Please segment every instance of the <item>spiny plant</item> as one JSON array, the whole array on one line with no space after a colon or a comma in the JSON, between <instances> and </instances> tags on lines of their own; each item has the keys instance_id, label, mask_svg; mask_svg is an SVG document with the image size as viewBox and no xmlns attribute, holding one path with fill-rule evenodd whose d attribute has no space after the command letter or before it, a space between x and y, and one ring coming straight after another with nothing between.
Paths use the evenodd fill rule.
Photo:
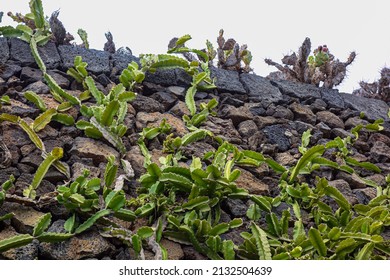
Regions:
<instances>
[{"instance_id":1,"label":"spiny plant","mask_svg":"<svg viewBox=\"0 0 390 280\"><path fill-rule=\"evenodd\" d=\"M80 97L82 100L86 100L93 96L96 101L96 105L87 106L83 104L80 109L80 111L85 117L89 118L89 121L81 120L76 123L76 127L85 131L85 134L89 137L99 139L103 137L116 148L122 155L125 154L126 150L121 138L127 131L127 127L123 124L128 108L128 102L132 101L136 96L135 92L126 90L126 87L121 83L113 87L110 91L108 95L106 95L98 89L92 77L88 75L86 68L88 63L82 61L82 57L76 56L74 63L74 68L70 68L67 73L73 77L78 82L83 84L84 88L86 89ZM124 82L128 80L122 79Z\"/></svg>"},{"instance_id":2,"label":"spiny plant","mask_svg":"<svg viewBox=\"0 0 390 280\"><path fill-rule=\"evenodd\" d=\"M15 181L15 177L12 175L10 175L9 179L3 183L0 187L0 207L2 206L5 200L7 191L14 186L13 184Z\"/></svg>"},{"instance_id":3,"label":"spiny plant","mask_svg":"<svg viewBox=\"0 0 390 280\"><path fill-rule=\"evenodd\" d=\"M36 195L36 190L39 186L44 177L52 164L57 161L63 157L63 149L61 148L55 147L50 153L46 155L45 159L43 161L39 166L34 176L32 183L30 184L28 188L23 191L23 195L28 198L35 199Z\"/></svg>"},{"instance_id":4,"label":"spiny plant","mask_svg":"<svg viewBox=\"0 0 390 280\"><path fill-rule=\"evenodd\" d=\"M0 122L7 121L11 123L19 125L29 137L30 139L35 145L38 149L42 151L42 156L45 160L49 155L42 140L40 138L35 131L36 127L40 126L49 120L41 120L42 115L38 116L34 122L30 125L25 121L21 118L17 116L4 113L0 114ZM70 178L70 170L68 165L62 162L57 159L52 163L54 167L68 178Z\"/></svg>"},{"instance_id":5,"label":"spiny plant","mask_svg":"<svg viewBox=\"0 0 390 280\"><path fill-rule=\"evenodd\" d=\"M183 64L184 68L193 78L192 86L187 90L186 97L186 104L190 111L193 116L196 111L194 97L198 88L204 90L212 89L215 88L214 81L211 79L210 74L209 66L212 62L213 56L210 52L204 50L200 50L186 47L185 43L192 39L190 35L185 35L179 38L175 38L170 42L169 47L168 53L178 53L183 54L188 61L187 65ZM200 59L198 60L190 58L195 56L193 54L198 55L196 56Z\"/></svg>"},{"instance_id":6,"label":"spiny plant","mask_svg":"<svg viewBox=\"0 0 390 280\"><path fill-rule=\"evenodd\" d=\"M359 82L360 88L353 91L352 94L369 98L373 98L385 101L386 102L390 102L390 68L384 67L380 72L381 76L379 80L372 83L368 83L363 81Z\"/></svg>"},{"instance_id":7,"label":"spiny plant","mask_svg":"<svg viewBox=\"0 0 390 280\"><path fill-rule=\"evenodd\" d=\"M125 194L123 190L124 180L130 180L134 175L130 163L126 161L121 160L125 174L117 177L118 166L115 162L114 156L109 156L107 159L108 162L105 170L103 182L98 178L88 178L90 172L86 170L74 181L58 187L57 201L66 207L70 212L70 216L65 223L64 227L68 232L78 234L86 230L95 224L100 219L111 214L118 218L127 221L134 221L136 217L132 211L124 208L126 200ZM103 204L100 200L100 190L103 198ZM84 219L84 223L79 223ZM103 183L103 188L100 187Z\"/></svg>"},{"instance_id":8,"label":"spiny plant","mask_svg":"<svg viewBox=\"0 0 390 280\"><path fill-rule=\"evenodd\" d=\"M80 37L82 41L82 44L80 46L85 48L88 49L89 49L89 45L88 36L87 32L83 29L79 28L77 32Z\"/></svg>"},{"instance_id":9,"label":"spiny plant","mask_svg":"<svg viewBox=\"0 0 390 280\"><path fill-rule=\"evenodd\" d=\"M265 61L268 65L275 66L279 71L271 73L268 77L272 79L284 80L288 80L320 86L321 85L326 88L332 88L340 84L346 76L347 67L353 62L356 56L356 52L351 52L346 62L341 62L332 55L326 45L320 46L314 51L312 56L309 56L311 51L311 43L308 37L304 41L297 54L295 52L290 55L283 56L282 62L284 66L277 63L269 59L265 59Z\"/></svg>"},{"instance_id":10,"label":"spiny plant","mask_svg":"<svg viewBox=\"0 0 390 280\"><path fill-rule=\"evenodd\" d=\"M111 53L115 53L116 49L115 44L113 40L113 37L111 32L107 32L106 34L105 32L105 36L107 40L107 41L104 45L104 46L103 50L108 52Z\"/></svg>"},{"instance_id":11,"label":"spiny plant","mask_svg":"<svg viewBox=\"0 0 390 280\"><path fill-rule=\"evenodd\" d=\"M41 242L45 242L49 243L65 241L73 236L73 234L65 233L45 232L50 225L52 216L48 213L41 216L41 217L37 222L33 229L33 234L18 234L8 238L0 240L0 252L3 252L13 248L21 247L29 244L35 239Z\"/></svg>"},{"instance_id":12,"label":"spiny plant","mask_svg":"<svg viewBox=\"0 0 390 280\"><path fill-rule=\"evenodd\" d=\"M222 28L219 32L219 35L217 39L218 46L217 51L218 63L218 67L229 70L235 70L235 71L248 73L252 71L250 64L252 60L252 56L251 52L247 49L247 45L245 44L241 46L232 38L225 40L224 36L224 31ZM241 61L244 65L243 68Z\"/></svg>"}]
</instances>

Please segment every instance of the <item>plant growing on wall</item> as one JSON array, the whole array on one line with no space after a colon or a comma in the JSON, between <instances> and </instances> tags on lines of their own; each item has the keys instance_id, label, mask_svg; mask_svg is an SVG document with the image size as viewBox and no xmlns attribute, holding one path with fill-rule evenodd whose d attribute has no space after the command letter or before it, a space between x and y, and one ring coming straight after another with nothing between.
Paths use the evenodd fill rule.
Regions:
<instances>
[{"instance_id":1,"label":"plant growing on wall","mask_svg":"<svg viewBox=\"0 0 390 280\"><path fill-rule=\"evenodd\" d=\"M265 61L268 65L275 66L279 71L271 73L268 77L272 79L283 80L288 80L320 86L321 85L326 88L332 88L340 84L346 76L347 68L354 60L356 56L356 52L351 52L346 62L341 62L332 55L326 45L320 46L314 51L312 56L310 56L311 48L311 42L309 38L306 38L302 44L297 54L294 52L293 54L284 56L282 60L283 65L277 63L269 59L265 59Z\"/></svg>"},{"instance_id":2,"label":"plant growing on wall","mask_svg":"<svg viewBox=\"0 0 390 280\"><path fill-rule=\"evenodd\" d=\"M252 60L252 56L251 52L247 48L246 43L241 46L232 38L225 40L224 36L224 31L222 28L219 32L219 35L217 39L218 46L217 51L218 63L218 67L229 70L235 70L235 71L248 73L252 71L250 64Z\"/></svg>"},{"instance_id":3,"label":"plant growing on wall","mask_svg":"<svg viewBox=\"0 0 390 280\"><path fill-rule=\"evenodd\" d=\"M372 83L370 83L362 81L359 83L360 87L360 88L353 91L352 94L369 98L373 98L385 101L386 102L390 102L390 68L384 67L380 72L380 76L379 80Z\"/></svg>"}]
</instances>

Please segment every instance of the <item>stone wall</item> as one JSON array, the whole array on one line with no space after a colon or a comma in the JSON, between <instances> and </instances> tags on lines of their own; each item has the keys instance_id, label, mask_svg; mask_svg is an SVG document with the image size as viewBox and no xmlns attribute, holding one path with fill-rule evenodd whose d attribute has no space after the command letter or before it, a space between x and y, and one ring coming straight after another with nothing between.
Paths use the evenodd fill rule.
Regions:
<instances>
[{"instance_id":1,"label":"stone wall","mask_svg":"<svg viewBox=\"0 0 390 280\"><path fill-rule=\"evenodd\" d=\"M270 156L286 167L292 166L300 156L298 150L302 133L308 129L312 129L311 145L326 143L329 139L351 135L350 129L360 123L365 124L380 118L385 119L384 130L379 133L363 132L353 150L353 157L359 161L370 161L382 169L382 174L365 173L365 177L383 185L385 175L390 173L390 121L387 116L389 105L382 101L355 96L337 91L286 81L272 81L253 74L243 74L211 67L212 77L216 78L217 89L209 92L198 92L195 97L197 104L215 98L219 101L218 115L210 118L202 127L243 148L258 151ZM143 158L137 145L138 134L145 127L158 124L165 117L176 135L181 136L188 132L181 118L185 114L189 114L184 102L185 91L192 80L183 70L157 71L154 75L148 74L136 99L131 103L125 122L129 129L123 140L128 152L126 156L133 166L137 178L127 186L128 194L134 194L138 183L136 179L144 173ZM17 39L0 38L0 63L3 67L0 73L0 94L11 96L11 105L2 105L0 113L10 113L23 117L28 123L41 112L24 98L24 91L32 90L39 94L50 108L58 105L51 95L31 54L28 44ZM99 89L106 93L112 82L117 82L119 73L132 61L139 61L130 52L120 51L114 54L96 50L88 50L72 46L61 46L57 48L52 42L38 49L50 73L60 86L76 95L82 93L82 88L66 74L67 68L73 66L74 57L80 54L88 65L87 69L93 75ZM103 176L106 156L112 154L118 156L118 152L108 143L87 138L81 130L53 122L39 133L49 151L54 147L64 147L65 154L63 160L70 166L72 178L77 178L83 168L88 168L94 176ZM0 126L0 140L11 153L11 162L0 169L0 185L13 173L16 178L15 188L11 190L11 194L22 195L23 190L29 185L37 168L42 161L40 153L21 129L4 121ZM114 250L114 246L95 232L74 239L66 250L55 245L29 244L33 247L1 255L6 258L43 258L66 259L110 257L116 259L125 257L123 251ZM271 195L278 193L278 179L266 166L255 168L242 169L242 175L237 182L239 186L248 189L251 193ZM342 172L326 171L323 175L346 196L351 203L364 203L374 196L375 192L353 176ZM0 232L0 238L8 236L13 232L28 232L35 217L41 217L30 206L17 210L11 226ZM37 191L38 196L54 192L57 185L62 185L66 177L51 168ZM247 206L242 200L228 200L223 207L225 218L245 217ZM203 141L185 148L184 154L189 157L193 155L201 156L206 151L216 149L211 142ZM194 249L165 240L166 246L174 250L175 258L191 258L194 254ZM51 211L56 221L51 228L60 231L67 214L60 206L39 211ZM162 141L155 139L148 144L155 161L162 155ZM80 255L75 251L81 242L101 244ZM76 120L83 119L77 109L73 108L68 112ZM15 205L8 202L0 211L0 215L13 209ZM27 213L34 213L30 220L23 219ZM0 148L0 162L5 154ZM362 111L365 118L359 118Z\"/></svg>"}]
</instances>

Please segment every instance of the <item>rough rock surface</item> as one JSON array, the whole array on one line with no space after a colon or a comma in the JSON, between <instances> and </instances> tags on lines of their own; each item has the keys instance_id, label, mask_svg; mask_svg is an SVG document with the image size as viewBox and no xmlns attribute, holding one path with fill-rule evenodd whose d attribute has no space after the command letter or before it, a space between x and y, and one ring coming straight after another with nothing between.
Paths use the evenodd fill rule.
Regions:
<instances>
[{"instance_id":1,"label":"rough rock surface","mask_svg":"<svg viewBox=\"0 0 390 280\"><path fill-rule=\"evenodd\" d=\"M378 118L384 118L383 131L375 132L362 130L349 155L360 162L369 161L376 164L383 172L377 173L355 166L361 177L386 187L385 176L390 173L390 121L387 117L389 105L381 101L341 93L337 91L286 81L274 81L252 74L244 74L211 67L212 77L216 78L216 89L196 92L195 99L197 106L214 98L219 102L214 115L210 115L200 127L209 130L221 139L237 145L239 149L248 149L262 153L288 168L294 166L301 156L299 149L302 133L311 129L310 147L326 143L335 137L354 137L350 130L358 124L365 125ZM64 155L61 161L70 167L70 180L54 168L50 168L37 190L36 202L27 201L25 207L6 201L0 209L0 216L12 211L16 215L11 219L0 223L0 240L21 233L30 233L37 220L45 213L52 213L52 223L48 231L64 232L64 221L69 218L69 211L63 206L51 203L57 194L56 189L81 175L84 169L90 169L89 178L100 178L103 184L107 156L114 155L118 163L121 156L115 148L104 139L96 140L87 137L82 130L53 121L37 134L43 141L48 152L55 147L63 147ZM182 136L189 132L182 118L190 113L185 103L186 92L193 79L182 69L171 69L148 74L143 84L136 87L137 98L128 105L128 113L123 122L129 128L122 139L127 151L123 158L131 163L135 175L133 179L125 182L123 188L128 199L136 197L140 194L139 176L145 174L144 157L137 143L143 128L159 125L164 118L172 127L173 137ZM14 114L21 117L30 125L41 112L32 102L26 101L24 92L31 90L37 93L43 100L48 108L56 108L60 103L55 100L35 63L27 43L16 39L0 39L0 96L7 95L11 98L11 105L1 104L0 113ZM66 74L67 68L73 66L74 56L81 55L88 64L88 70L94 78L98 89L107 94L123 69L132 61L140 62L128 49L122 49L113 54L71 46L56 46L51 43L39 50L52 76L62 88L71 94L79 97L85 89ZM98 227L94 226L87 231L67 241L52 244L35 241L29 245L1 253L0 259L136 259L134 252L116 238L105 238L100 235ZM31 184L38 166L43 162L42 153L19 125L5 121L0 123L0 185L14 175L16 185L9 190L9 195L18 196ZM376 189L368 186L359 176L328 168L320 168L314 174L325 178L344 195L351 204L366 204L376 196ZM266 163L256 167L240 166L241 176L235 181L238 187L248 190L251 194L275 196L280 193L279 176ZM244 220L243 226L220 237L242 242L240 232L250 225L246 213L251 201L230 198L221 203L221 222L228 222L237 216ZM204 140L183 147L180 167L189 166L193 157L203 158L207 152L217 150L220 145L207 136ZM191 247L162 238L162 244L167 250L169 259L206 259ZM146 141L152 160L160 166L159 158L167 155L163 152L165 135ZM131 231L149 224L146 217L133 222L117 222ZM87 119L81 113L77 105L65 112L76 121ZM278 219L289 206L283 201L275 210ZM305 226L310 227L310 214L302 210L302 215ZM335 161L336 149L330 149L323 155ZM150 248L144 248L146 259L153 259L154 255ZM334 209L338 206L330 197L327 201ZM82 103L89 106L95 104L92 98ZM312 180L304 176L299 176L299 180ZM264 214L258 223L265 223Z\"/></svg>"}]
</instances>

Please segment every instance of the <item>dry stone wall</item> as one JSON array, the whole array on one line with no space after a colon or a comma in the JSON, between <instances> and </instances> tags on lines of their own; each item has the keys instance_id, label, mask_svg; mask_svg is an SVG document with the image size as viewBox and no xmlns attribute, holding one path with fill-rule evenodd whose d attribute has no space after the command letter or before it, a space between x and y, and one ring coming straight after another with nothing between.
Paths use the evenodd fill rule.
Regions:
<instances>
[{"instance_id":1,"label":"dry stone wall","mask_svg":"<svg viewBox=\"0 0 390 280\"><path fill-rule=\"evenodd\" d=\"M198 92L195 97L197 104L215 98L219 101L217 116L209 118L202 127L243 148L258 151L270 156L286 167L292 166L300 156L298 150L302 133L308 129L312 130L311 145L326 143L329 139L351 135L349 130L357 124L366 124L380 118L384 119L384 130L378 133L364 132L356 143L353 157L359 161L370 161L382 169L382 174L364 173L366 177L384 186L384 176L390 172L390 119L386 116L390 106L383 101L354 96L346 93L285 81L274 81L252 74L244 74L211 67L212 77L216 78L217 89L207 92ZM128 195L136 195L137 179L144 172L143 157L137 145L138 134L145 127L157 125L165 118L177 136L181 136L188 132L181 118L185 114L189 113L184 102L185 93L192 79L181 69L158 71L154 74L148 74L136 99L129 106L125 122L129 129L123 140L127 150L126 158L131 162L135 172L135 179L126 186ZM31 54L28 44L18 39L0 38L0 95L11 96L11 105L3 105L0 112L13 114L24 118L28 122L37 117L39 110L24 98L24 91L32 90L41 96L50 108L58 105L51 95ZM52 42L38 49L50 73L60 86L78 96L83 90L66 72L73 64L75 56L81 55L88 64L87 70L93 75L99 89L106 93L129 62L139 60L128 50L120 50L113 54L97 50L89 50L73 46L61 46L57 48ZM70 166L72 178L77 178L85 167L91 171L91 175L103 177L107 156L112 154L118 157L118 152L108 143L88 138L77 128L52 123L38 133L49 151L54 147L62 147L65 152L63 160ZM27 246L1 253L1 258L22 259L46 258L57 259L105 258L117 259L130 258L124 248L103 238L95 232L87 232L71 240L65 245L32 243ZM37 168L42 161L42 157L22 129L4 121L0 126L0 140L11 153L11 161L0 169L0 185L12 174L16 177L15 189L10 190L11 194L22 195L22 191L29 185ZM274 195L278 193L278 180L266 166L243 169L237 184L255 194ZM375 192L352 175L328 170L322 174L347 197L350 203L364 203L375 196ZM42 213L27 206L15 209L15 204L7 202L0 211L0 215L13 209L16 214L8 226L0 229L0 239L5 238L16 232L22 233L31 231L33 225ZM55 191L56 186L63 184L66 178L56 170L50 169L37 192L38 197ZM237 217L245 218L247 206L242 200L228 200L223 206L222 218L228 220ZM165 240L166 246L176 258L202 258L192 248ZM51 226L50 231L61 232L68 213L63 207L49 206L39 211L50 211L56 221ZM206 141L197 143L185 148L184 155L189 158L193 155L200 156L216 147ZM155 163L162 154L162 139L157 138L149 143ZM68 112L76 120L82 119L81 114L74 108ZM0 150L0 162L4 157L4 151ZM283 211L283 203L278 211ZM86 250L80 251L80 245ZM360 117L362 111L365 118Z\"/></svg>"}]
</instances>

